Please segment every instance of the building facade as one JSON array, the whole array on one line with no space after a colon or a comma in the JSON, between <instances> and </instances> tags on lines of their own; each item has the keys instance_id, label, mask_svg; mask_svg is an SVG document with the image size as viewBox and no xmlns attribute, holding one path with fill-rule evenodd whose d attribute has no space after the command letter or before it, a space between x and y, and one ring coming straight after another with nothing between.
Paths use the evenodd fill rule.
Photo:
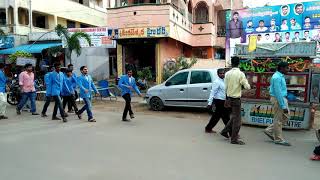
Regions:
<instances>
[{"instance_id":1,"label":"building facade","mask_svg":"<svg viewBox=\"0 0 320 180\"><path fill-rule=\"evenodd\" d=\"M118 33L115 38L117 41L117 63L119 75L123 73L127 64L133 64L135 68L139 68L149 66L154 70L157 83L162 81L162 69L164 64L182 55L186 57L195 57L199 60L195 67L205 67L224 66L225 44L225 10L230 9L237 9L242 7L242 0L227 1L223 0L110 0L108 4L108 27L116 29Z\"/></svg>"},{"instance_id":2,"label":"building facade","mask_svg":"<svg viewBox=\"0 0 320 180\"><path fill-rule=\"evenodd\" d=\"M59 24L63 25L64 27L76 29L85 28L105 27L107 24L107 9L108 0L0 0L0 28L5 32L7 41L11 40L15 41L11 47L3 46L0 50L0 60L4 61L10 55L5 52L13 52L21 47L26 47L21 49L27 51L31 50L30 45L31 43L33 48L40 44L47 44L47 48L54 44L61 43L61 38L54 32L54 28ZM78 56L73 53L71 59L71 63L74 63L77 71L81 65L88 65L91 71L96 78L100 78L109 77L110 72L109 67L109 47L86 47L82 48L81 56ZM66 59L63 54L59 57L50 57L45 49L32 53L37 60L38 65L41 61L50 59L49 64L56 61L64 62L66 65L70 63L70 60L64 61ZM81 74L78 70L76 74Z\"/></svg>"},{"instance_id":3,"label":"building facade","mask_svg":"<svg viewBox=\"0 0 320 180\"><path fill-rule=\"evenodd\" d=\"M15 41L15 45L24 44L29 40L27 36L29 33L40 32L45 32L52 31L57 24L61 24L68 28L72 28L106 26L106 14L107 0L32 0L0 0L0 27L6 34L14 36Z\"/></svg>"}]
</instances>

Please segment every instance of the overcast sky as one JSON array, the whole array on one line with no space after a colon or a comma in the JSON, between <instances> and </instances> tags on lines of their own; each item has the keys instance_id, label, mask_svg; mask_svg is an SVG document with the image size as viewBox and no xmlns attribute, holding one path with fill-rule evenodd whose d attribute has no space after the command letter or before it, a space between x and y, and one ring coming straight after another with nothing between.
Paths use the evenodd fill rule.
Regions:
<instances>
[{"instance_id":1,"label":"overcast sky","mask_svg":"<svg viewBox=\"0 0 320 180\"><path fill-rule=\"evenodd\" d=\"M270 5L278 5L294 3L300 2L317 1L317 0L244 0L244 8L245 6L252 7L260 7L265 5L265 4L269 2ZM320 0L318 0L319 2Z\"/></svg>"}]
</instances>

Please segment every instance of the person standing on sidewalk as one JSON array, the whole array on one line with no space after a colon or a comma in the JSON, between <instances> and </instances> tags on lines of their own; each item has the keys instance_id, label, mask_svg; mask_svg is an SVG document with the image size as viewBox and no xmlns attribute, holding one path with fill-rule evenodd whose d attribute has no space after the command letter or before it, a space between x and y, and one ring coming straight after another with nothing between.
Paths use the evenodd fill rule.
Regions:
<instances>
[{"instance_id":1,"label":"person standing on sidewalk","mask_svg":"<svg viewBox=\"0 0 320 180\"><path fill-rule=\"evenodd\" d=\"M131 119L135 118L134 117L134 114L131 107L131 101L132 91L130 90L134 90L141 98L142 96L136 84L135 78L133 77L132 76L132 71L130 68L128 71L127 69L127 74L122 76L121 77L119 81L118 86L120 87L122 96L125 101L125 107L123 112L122 121L126 121L126 122L130 121L127 117L128 111Z\"/></svg>"},{"instance_id":2,"label":"person standing on sidewalk","mask_svg":"<svg viewBox=\"0 0 320 180\"><path fill-rule=\"evenodd\" d=\"M287 95L287 87L285 78L285 74L287 73L289 69L288 64L287 62L280 62L278 65L278 70L273 75L270 81L270 93L272 106L274 110L274 117L273 124L266 128L264 132L270 139L274 141L275 145L276 144L287 146L291 146L292 145L283 138L282 129L283 125L287 123L290 118L290 112L288 104Z\"/></svg>"},{"instance_id":3,"label":"person standing on sidewalk","mask_svg":"<svg viewBox=\"0 0 320 180\"><path fill-rule=\"evenodd\" d=\"M75 100L75 91L73 83L73 75L72 70L68 69L67 69L64 80L64 84L63 85L61 94L63 98L63 108L64 110L66 106L68 103L68 107L71 103L71 108L69 109L74 109L76 114L78 113L78 109Z\"/></svg>"},{"instance_id":4,"label":"person standing on sidewalk","mask_svg":"<svg viewBox=\"0 0 320 180\"><path fill-rule=\"evenodd\" d=\"M80 69L82 75L78 77L77 81L80 89L80 96L83 100L85 104L78 112L77 114L80 120L82 118L81 115L85 110L87 111L88 119L89 122L96 122L96 121L93 116L92 109L92 102L91 104L92 96L92 91L93 91L97 94L95 95L99 95L99 93L95 86L93 81L90 75L88 75L88 69L86 66L82 66Z\"/></svg>"},{"instance_id":5,"label":"person standing on sidewalk","mask_svg":"<svg viewBox=\"0 0 320 180\"><path fill-rule=\"evenodd\" d=\"M226 98L225 87L224 81L225 71L224 69L219 69L217 70L218 78L213 82L212 87L212 88L208 102L208 109L212 110L212 104L213 102L216 108L214 113L213 111L213 113L209 122L205 128L205 132L208 133L216 133L216 132L212 130L216 125L219 121L221 117L224 123L226 126L230 119L230 108L228 108L224 107L225 102Z\"/></svg>"},{"instance_id":6,"label":"person standing on sidewalk","mask_svg":"<svg viewBox=\"0 0 320 180\"><path fill-rule=\"evenodd\" d=\"M45 84L46 88L46 101L43 107L43 109L41 113L42 118L43 117L47 117L46 113L47 111L47 109L50 104L52 97L51 92L52 90L50 80L50 76L51 72L55 71L53 66L49 66L48 68L48 72L45 74L44 79ZM57 107L55 103L54 109L58 108Z\"/></svg>"},{"instance_id":7,"label":"person standing on sidewalk","mask_svg":"<svg viewBox=\"0 0 320 180\"><path fill-rule=\"evenodd\" d=\"M72 74L72 76L71 80L74 91L74 93L73 97L75 100L78 99L78 93L76 89L77 87L77 77L75 73L73 71L74 67L73 64L70 64L66 67L68 67L68 70L70 70ZM68 104L68 113L73 113L73 112L77 110L75 109L71 108L75 106L72 104L73 103L69 101L67 104Z\"/></svg>"},{"instance_id":8,"label":"person standing on sidewalk","mask_svg":"<svg viewBox=\"0 0 320 180\"><path fill-rule=\"evenodd\" d=\"M235 144L242 145L246 144L243 141L239 140L239 133L241 126L241 99L242 87L246 89L250 89L250 86L247 79L245 75L238 67L240 63L240 61L239 57L232 57L231 59L232 69L226 73L225 78L225 84L227 99L225 103L226 108L227 107L231 107L231 119L226 126L221 132L220 134L225 137L229 139L229 134L231 134L231 144Z\"/></svg>"},{"instance_id":9,"label":"person standing on sidewalk","mask_svg":"<svg viewBox=\"0 0 320 180\"><path fill-rule=\"evenodd\" d=\"M22 94L22 98L19 104L17 105L16 110L18 115L22 114L21 113L21 110L26 103L28 99L31 101L31 111L32 115L39 115L36 111L36 102L35 104L36 98L36 92L34 80L34 76L32 64L26 64L25 66L25 70L19 74L19 85L21 86Z\"/></svg>"},{"instance_id":10,"label":"person standing on sidewalk","mask_svg":"<svg viewBox=\"0 0 320 180\"><path fill-rule=\"evenodd\" d=\"M62 120L56 116L57 114L57 110L59 109L63 122L67 122L66 115L63 108L62 103L60 96L62 88L64 81L64 75L61 71L60 73L60 63L55 63L54 66L55 70L49 74L49 83L51 87L51 95L53 98L54 99L56 108L55 107L52 116L52 120Z\"/></svg>"},{"instance_id":11,"label":"person standing on sidewalk","mask_svg":"<svg viewBox=\"0 0 320 180\"><path fill-rule=\"evenodd\" d=\"M8 118L6 115L7 97L6 92L7 78L4 72L4 67L5 67L3 63L0 63L0 120L3 119L8 119Z\"/></svg>"}]
</instances>

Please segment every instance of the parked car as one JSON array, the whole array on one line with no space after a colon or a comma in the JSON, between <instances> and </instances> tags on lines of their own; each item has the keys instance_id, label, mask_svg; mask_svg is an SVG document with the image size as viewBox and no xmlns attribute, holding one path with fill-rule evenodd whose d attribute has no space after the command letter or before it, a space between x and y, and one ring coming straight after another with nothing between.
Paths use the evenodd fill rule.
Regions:
<instances>
[{"instance_id":1,"label":"parked car","mask_svg":"<svg viewBox=\"0 0 320 180\"><path fill-rule=\"evenodd\" d=\"M146 96L147 102L151 109L155 111L160 111L164 109L164 107L169 106L192 107L207 108L207 101L210 95L211 90L213 81L218 78L217 73L217 69L187 69L185 70L181 70L176 73L163 83L148 89Z\"/></svg>"}]
</instances>

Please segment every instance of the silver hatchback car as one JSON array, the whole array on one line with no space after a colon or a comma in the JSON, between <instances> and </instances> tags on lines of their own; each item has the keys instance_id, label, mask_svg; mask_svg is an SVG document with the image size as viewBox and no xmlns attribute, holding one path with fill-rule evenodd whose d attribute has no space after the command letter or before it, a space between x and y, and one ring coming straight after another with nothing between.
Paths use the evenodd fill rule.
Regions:
<instances>
[{"instance_id":1,"label":"silver hatchback car","mask_svg":"<svg viewBox=\"0 0 320 180\"><path fill-rule=\"evenodd\" d=\"M203 108L207 107L207 101L210 95L211 90L213 81L218 77L217 73L217 69L188 69L179 71L173 75L167 80L163 83L155 86L147 90L146 98L148 104L152 110L157 111L163 110L165 106L195 107Z\"/></svg>"}]
</instances>

